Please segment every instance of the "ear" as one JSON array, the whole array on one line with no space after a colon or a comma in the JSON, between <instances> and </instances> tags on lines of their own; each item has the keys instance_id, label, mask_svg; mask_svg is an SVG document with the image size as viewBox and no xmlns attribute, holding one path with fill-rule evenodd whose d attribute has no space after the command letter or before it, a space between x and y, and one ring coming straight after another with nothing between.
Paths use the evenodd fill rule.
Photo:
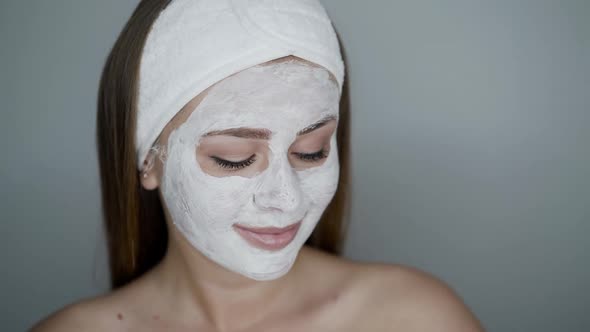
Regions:
<instances>
[{"instance_id":1,"label":"ear","mask_svg":"<svg viewBox=\"0 0 590 332\"><path fill-rule=\"evenodd\" d=\"M159 179L158 168L155 164L155 159L154 152L150 151L144 162L142 171L140 171L140 181L143 188L147 190L153 190L159 187Z\"/></svg>"}]
</instances>

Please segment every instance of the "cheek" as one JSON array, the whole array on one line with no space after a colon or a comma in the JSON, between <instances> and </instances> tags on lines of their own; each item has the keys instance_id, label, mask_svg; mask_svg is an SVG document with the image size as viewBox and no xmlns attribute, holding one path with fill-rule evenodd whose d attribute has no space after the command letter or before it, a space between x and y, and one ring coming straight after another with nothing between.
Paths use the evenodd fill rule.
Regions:
<instances>
[{"instance_id":1,"label":"cheek","mask_svg":"<svg viewBox=\"0 0 590 332\"><path fill-rule=\"evenodd\" d=\"M248 178L239 176L221 177L217 177L206 174L201 174L200 181L196 183L194 187L195 193L194 197L200 211L204 211L211 223L218 224L226 224L235 222L250 202L252 198L254 185L253 180Z\"/></svg>"},{"instance_id":2,"label":"cheek","mask_svg":"<svg viewBox=\"0 0 590 332\"><path fill-rule=\"evenodd\" d=\"M339 176L339 166L336 160L327 160L324 165L303 171L298 172L301 188L303 192L308 198L311 204L321 206L327 205L333 197L337 188Z\"/></svg>"},{"instance_id":3,"label":"cheek","mask_svg":"<svg viewBox=\"0 0 590 332\"><path fill-rule=\"evenodd\" d=\"M173 215L174 220L186 220L186 222L204 230L203 226L212 231L216 229L224 230L227 224L234 221L248 202L252 194L250 188L253 188L252 179L239 176L227 176L222 178L209 175L201 169L195 159L194 149L188 144L178 144L170 148L170 154L166 163L165 174L165 183L163 183L163 193L167 201L167 205L175 207Z\"/></svg>"}]
</instances>

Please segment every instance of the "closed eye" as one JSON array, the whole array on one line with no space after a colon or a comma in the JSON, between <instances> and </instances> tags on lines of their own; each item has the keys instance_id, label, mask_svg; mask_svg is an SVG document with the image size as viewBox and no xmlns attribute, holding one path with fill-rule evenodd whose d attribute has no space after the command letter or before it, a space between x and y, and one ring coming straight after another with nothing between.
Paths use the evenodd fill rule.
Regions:
<instances>
[{"instance_id":1,"label":"closed eye","mask_svg":"<svg viewBox=\"0 0 590 332\"><path fill-rule=\"evenodd\" d=\"M256 160L256 155L254 154L247 159L240 161L231 161L227 160L214 156L210 156L220 168L229 171L238 171L247 167L253 164ZM301 160L305 162L311 163L315 163L320 161L324 159L328 156L327 150L323 148L317 152L311 153L303 153L293 152L292 154Z\"/></svg>"},{"instance_id":2,"label":"closed eye","mask_svg":"<svg viewBox=\"0 0 590 332\"><path fill-rule=\"evenodd\" d=\"M231 171L237 171L247 167L254 163L256 161L255 154L253 154L253 155L246 159L241 161L237 161L237 162L225 160L218 157L212 156L211 157L216 163L220 168Z\"/></svg>"},{"instance_id":3,"label":"closed eye","mask_svg":"<svg viewBox=\"0 0 590 332\"><path fill-rule=\"evenodd\" d=\"M327 153L325 149L322 148L321 150L313 153L301 153L293 152L293 154L303 161L308 162L317 162L327 157Z\"/></svg>"}]
</instances>

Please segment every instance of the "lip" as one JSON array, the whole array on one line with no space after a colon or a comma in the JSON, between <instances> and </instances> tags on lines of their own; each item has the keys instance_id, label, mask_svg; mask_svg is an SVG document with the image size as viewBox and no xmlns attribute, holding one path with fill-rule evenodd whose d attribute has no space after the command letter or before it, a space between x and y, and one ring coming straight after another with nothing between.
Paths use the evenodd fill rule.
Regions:
<instances>
[{"instance_id":1,"label":"lip","mask_svg":"<svg viewBox=\"0 0 590 332\"><path fill-rule=\"evenodd\" d=\"M295 237L300 227L302 220L282 228L272 227L248 227L237 224L232 225L237 232L241 236L250 244L258 248L273 251L279 250L287 246Z\"/></svg>"}]
</instances>

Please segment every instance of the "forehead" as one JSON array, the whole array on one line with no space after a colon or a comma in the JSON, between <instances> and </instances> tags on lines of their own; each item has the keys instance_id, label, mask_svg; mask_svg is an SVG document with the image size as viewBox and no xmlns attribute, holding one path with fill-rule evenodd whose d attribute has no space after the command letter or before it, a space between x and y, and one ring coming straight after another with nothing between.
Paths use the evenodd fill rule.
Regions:
<instances>
[{"instance_id":1,"label":"forehead","mask_svg":"<svg viewBox=\"0 0 590 332\"><path fill-rule=\"evenodd\" d=\"M338 85L332 74L324 68L314 64L299 60L292 61L288 65L281 67L273 66L290 61L281 60L281 62L273 61L244 70L228 77L211 86L199 94L183 107L162 132L158 140L165 143L172 132L184 127L198 137L208 132L234 128L255 128L268 129L272 132L291 132L300 130L327 117L338 118L340 97ZM307 64L307 69L292 66L298 64ZM267 71L256 71L257 67L266 67Z\"/></svg>"},{"instance_id":2,"label":"forehead","mask_svg":"<svg viewBox=\"0 0 590 332\"><path fill-rule=\"evenodd\" d=\"M330 73L324 68L310 65L297 61L288 61L284 62L254 66L224 79L210 88L200 102L194 109L188 121L196 122L199 127L206 127L210 130L244 126L262 127L269 128L284 126L296 128L307 125L324 117L331 115L337 117L338 113L339 91L337 84L330 78Z\"/></svg>"}]
</instances>

